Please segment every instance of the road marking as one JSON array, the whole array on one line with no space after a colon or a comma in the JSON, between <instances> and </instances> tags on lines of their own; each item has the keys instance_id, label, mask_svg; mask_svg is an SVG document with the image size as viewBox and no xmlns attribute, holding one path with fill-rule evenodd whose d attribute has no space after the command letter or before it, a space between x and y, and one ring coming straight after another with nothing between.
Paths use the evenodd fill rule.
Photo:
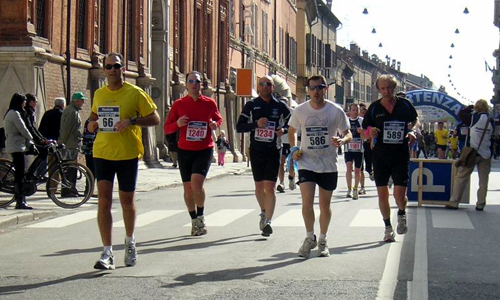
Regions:
<instances>
[{"instance_id":1,"label":"road marking","mask_svg":"<svg viewBox=\"0 0 500 300\"><path fill-rule=\"evenodd\" d=\"M350 224L350 227L385 227L381 213L379 209L360 209ZM395 216L398 210L394 209L391 212L391 216Z\"/></svg>"},{"instance_id":2,"label":"road marking","mask_svg":"<svg viewBox=\"0 0 500 300\"><path fill-rule=\"evenodd\" d=\"M83 211L46 221L39 223L27 226L29 228L60 228L78 223L92 219L96 217L97 213L96 211Z\"/></svg>"},{"instance_id":3,"label":"road marking","mask_svg":"<svg viewBox=\"0 0 500 300\"><path fill-rule=\"evenodd\" d=\"M447 210L442 209L438 210L431 210L432 219L432 223L434 228L440 228L463 229L475 229L466 211Z\"/></svg>"},{"instance_id":4,"label":"road marking","mask_svg":"<svg viewBox=\"0 0 500 300\"><path fill-rule=\"evenodd\" d=\"M399 267L400 263L402 246L403 246L404 240L405 235L396 235L396 242L390 243L390 245L386 260L386 262L381 281L380 280L376 299L378 300L393 299L396 286L398 282Z\"/></svg>"},{"instance_id":5,"label":"road marking","mask_svg":"<svg viewBox=\"0 0 500 300\"><path fill-rule=\"evenodd\" d=\"M255 209L223 209L216 212L205 217L206 224L210 227L221 227L227 225L244 216L250 213L255 211ZM183 226L189 228L193 224L189 223Z\"/></svg>"},{"instance_id":6,"label":"road marking","mask_svg":"<svg viewBox=\"0 0 500 300\"><path fill-rule=\"evenodd\" d=\"M424 207L420 207L415 210L417 210L416 237L415 238L415 252L413 276L413 281L411 284L411 289L408 290L408 299L428 300L428 260L427 237L427 231L426 212Z\"/></svg>"},{"instance_id":7,"label":"road marking","mask_svg":"<svg viewBox=\"0 0 500 300\"><path fill-rule=\"evenodd\" d=\"M272 221L272 226L275 227L303 227L304 223L302 213L302 209L290 209L290 210L279 216L279 217ZM314 208L315 218L319 218L320 212L319 208Z\"/></svg>"},{"instance_id":8,"label":"road marking","mask_svg":"<svg viewBox=\"0 0 500 300\"><path fill-rule=\"evenodd\" d=\"M138 228L142 227L161 220L183 212L185 210L154 210L138 215L136 219L135 227ZM124 224L123 220L121 220L113 223L113 227L119 228L123 228Z\"/></svg>"}]
</instances>

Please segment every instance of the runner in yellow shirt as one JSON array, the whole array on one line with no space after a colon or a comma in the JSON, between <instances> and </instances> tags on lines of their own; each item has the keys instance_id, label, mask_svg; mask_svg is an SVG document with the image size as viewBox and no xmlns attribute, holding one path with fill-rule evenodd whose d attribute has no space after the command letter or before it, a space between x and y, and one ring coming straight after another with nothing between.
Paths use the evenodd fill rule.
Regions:
<instances>
[{"instance_id":1,"label":"runner in yellow shirt","mask_svg":"<svg viewBox=\"0 0 500 300\"><path fill-rule=\"evenodd\" d=\"M445 159L445 155L448 141L448 135L449 133L447 129L444 129L444 125L443 121L438 123L438 128L434 133L435 138L438 157L440 159Z\"/></svg>"}]
</instances>

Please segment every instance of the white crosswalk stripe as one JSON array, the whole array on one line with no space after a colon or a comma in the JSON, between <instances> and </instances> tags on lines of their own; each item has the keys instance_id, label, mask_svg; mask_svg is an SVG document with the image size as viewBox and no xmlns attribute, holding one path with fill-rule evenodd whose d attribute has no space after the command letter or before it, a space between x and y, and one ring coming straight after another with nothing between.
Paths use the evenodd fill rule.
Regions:
<instances>
[{"instance_id":1,"label":"white crosswalk stripe","mask_svg":"<svg viewBox=\"0 0 500 300\"><path fill-rule=\"evenodd\" d=\"M205 220L207 224L211 227L220 227L225 226L246 215L256 210L254 209L222 209L212 214L205 216ZM192 223L189 223L183 226L186 227L190 227Z\"/></svg>"},{"instance_id":2,"label":"white crosswalk stripe","mask_svg":"<svg viewBox=\"0 0 500 300\"><path fill-rule=\"evenodd\" d=\"M432 227L437 228L460 229L475 229L466 211L431 210L432 222ZM59 217L27 226L27 228L62 228L97 218L97 212L94 210L87 210ZM256 213L257 209L221 209L209 215L205 216L207 225L211 227L222 227L232 223L252 213ZM349 226L352 227L383 227L384 225L379 209L360 209L353 218ZM272 222L272 227L304 227L301 208L294 208L283 211L277 211ZM137 228L144 227L151 224L182 213L187 213L185 209L179 209L175 210L153 210L137 215L136 224ZM121 228L125 227L122 218L114 222L113 227ZM395 227L397 209L391 209L391 216ZM319 208L314 208L315 216L318 220L320 212ZM121 210L113 210L112 213L119 213L121 217ZM183 227L188 227L192 225L190 222ZM410 217L409 222L413 222Z\"/></svg>"},{"instance_id":3,"label":"white crosswalk stripe","mask_svg":"<svg viewBox=\"0 0 500 300\"><path fill-rule=\"evenodd\" d=\"M154 210L141 214L139 214L136 219L135 227L138 228L145 226L180 213L184 211L185 210ZM113 227L119 228L123 228L125 223L121 220L113 223Z\"/></svg>"},{"instance_id":4,"label":"white crosswalk stripe","mask_svg":"<svg viewBox=\"0 0 500 300\"><path fill-rule=\"evenodd\" d=\"M35 224L27 226L29 228L60 228L75 224L86 221L97 217L97 211L83 211L72 214L60 217L42 222Z\"/></svg>"},{"instance_id":5,"label":"white crosswalk stripe","mask_svg":"<svg viewBox=\"0 0 500 300\"><path fill-rule=\"evenodd\" d=\"M272 221L272 226L275 227L303 227L304 223L302 215L302 209L291 209L286 212L282 214L278 217ZM319 209L314 209L314 211L316 219L318 218L320 213Z\"/></svg>"},{"instance_id":6,"label":"white crosswalk stripe","mask_svg":"<svg viewBox=\"0 0 500 300\"><path fill-rule=\"evenodd\" d=\"M360 209L350 224L350 227L385 227L382 216L379 209ZM391 217L393 217L397 214L397 210L393 209L391 212Z\"/></svg>"}]
</instances>

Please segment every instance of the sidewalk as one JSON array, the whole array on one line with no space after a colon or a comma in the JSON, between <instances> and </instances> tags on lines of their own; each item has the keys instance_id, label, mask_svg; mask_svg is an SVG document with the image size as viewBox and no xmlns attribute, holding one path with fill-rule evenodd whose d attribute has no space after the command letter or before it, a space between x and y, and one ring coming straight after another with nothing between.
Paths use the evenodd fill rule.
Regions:
<instances>
[{"instance_id":1,"label":"sidewalk","mask_svg":"<svg viewBox=\"0 0 500 300\"><path fill-rule=\"evenodd\" d=\"M0 230L5 229L9 227L39 219L57 215L63 213L67 213L72 210L67 210L59 207L48 198L45 192L40 191L28 198L28 204L33 206L34 210L14 210L15 203L6 208L0 209ZM171 163L162 163L163 168L148 168L143 164L139 164L139 171L136 189L137 193L147 192L151 190L182 186L182 182L178 168L171 168ZM247 167L247 162L241 162L237 163L226 163L224 167L217 166L216 162L212 164L206 180L236 174L240 174L251 168ZM113 200L118 200L117 188L117 184L115 179ZM40 207L37 202L49 203ZM91 198L89 202L97 202L96 198ZM97 187L93 190L97 193Z\"/></svg>"}]
</instances>

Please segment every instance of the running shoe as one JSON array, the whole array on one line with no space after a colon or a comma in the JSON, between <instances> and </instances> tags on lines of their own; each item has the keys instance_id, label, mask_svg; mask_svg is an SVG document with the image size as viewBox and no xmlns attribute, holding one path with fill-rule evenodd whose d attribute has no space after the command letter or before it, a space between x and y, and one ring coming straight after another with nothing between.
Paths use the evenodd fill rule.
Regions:
<instances>
[{"instance_id":1,"label":"running shoe","mask_svg":"<svg viewBox=\"0 0 500 300\"><path fill-rule=\"evenodd\" d=\"M391 188L393 187L393 180L391 176L389 179L388 185L390 189Z\"/></svg>"},{"instance_id":2,"label":"running shoe","mask_svg":"<svg viewBox=\"0 0 500 300\"><path fill-rule=\"evenodd\" d=\"M261 235L265 237L269 237L273 232L273 230L271 226L271 222L269 221L268 221L264 224L266 225L263 227Z\"/></svg>"},{"instance_id":3,"label":"running shoe","mask_svg":"<svg viewBox=\"0 0 500 300\"><path fill-rule=\"evenodd\" d=\"M354 200L358 200L359 198L358 194L358 190L357 189L353 189L352 199Z\"/></svg>"},{"instance_id":4,"label":"running shoe","mask_svg":"<svg viewBox=\"0 0 500 300\"><path fill-rule=\"evenodd\" d=\"M125 242L125 253L124 262L125 266L129 267L130 266L134 266L136 263L138 258L136 257L138 256L137 253L135 244L135 240L128 243Z\"/></svg>"},{"instance_id":5,"label":"running shoe","mask_svg":"<svg viewBox=\"0 0 500 300\"><path fill-rule=\"evenodd\" d=\"M95 263L94 268L94 269L109 270L114 270L115 268L114 258L113 254L110 250L106 250L101 253L101 256L99 260Z\"/></svg>"},{"instance_id":6,"label":"running shoe","mask_svg":"<svg viewBox=\"0 0 500 300\"><path fill-rule=\"evenodd\" d=\"M351 198L352 197L352 193L350 189L347 191L346 197Z\"/></svg>"},{"instance_id":7,"label":"running shoe","mask_svg":"<svg viewBox=\"0 0 500 300\"><path fill-rule=\"evenodd\" d=\"M259 225L259 229L262 231L264 228L266 224L265 212L262 212L259 214L260 218Z\"/></svg>"},{"instance_id":8,"label":"running shoe","mask_svg":"<svg viewBox=\"0 0 500 300\"><path fill-rule=\"evenodd\" d=\"M398 215L397 233L401 235L407 233L408 229L407 225L407 221L406 214L404 215Z\"/></svg>"},{"instance_id":9,"label":"running shoe","mask_svg":"<svg viewBox=\"0 0 500 300\"><path fill-rule=\"evenodd\" d=\"M292 176L288 176L289 184L289 188L290 190L294 190L296 187L295 180L294 182L294 177Z\"/></svg>"},{"instance_id":10,"label":"running shoe","mask_svg":"<svg viewBox=\"0 0 500 300\"><path fill-rule=\"evenodd\" d=\"M199 236L207 234L207 230L205 222L205 219L203 215L202 216L198 216L196 220L197 220L197 225L198 233L197 235Z\"/></svg>"},{"instance_id":11,"label":"running shoe","mask_svg":"<svg viewBox=\"0 0 500 300\"><path fill-rule=\"evenodd\" d=\"M395 235L392 226L387 226L385 227L384 242L395 242Z\"/></svg>"},{"instance_id":12,"label":"running shoe","mask_svg":"<svg viewBox=\"0 0 500 300\"><path fill-rule=\"evenodd\" d=\"M328 249L327 241L325 240L320 240L318 244L318 257L326 257L330 256L329 247Z\"/></svg>"},{"instance_id":13,"label":"running shoe","mask_svg":"<svg viewBox=\"0 0 500 300\"><path fill-rule=\"evenodd\" d=\"M374 181L374 175L372 171L370 174L369 172L369 179L372 181Z\"/></svg>"},{"instance_id":14,"label":"running shoe","mask_svg":"<svg viewBox=\"0 0 500 300\"><path fill-rule=\"evenodd\" d=\"M361 187L358 193L360 195L365 195L366 193L366 191L364 187Z\"/></svg>"},{"instance_id":15,"label":"running shoe","mask_svg":"<svg viewBox=\"0 0 500 300\"><path fill-rule=\"evenodd\" d=\"M284 185L282 184L278 184L277 189L278 192L281 193L285 193L284 189Z\"/></svg>"},{"instance_id":16,"label":"running shoe","mask_svg":"<svg viewBox=\"0 0 500 300\"><path fill-rule=\"evenodd\" d=\"M303 243L298 252L298 254L300 257L309 258L311 250L315 248L317 245L316 235L315 237L314 235L314 240L308 237L306 237Z\"/></svg>"}]
</instances>

